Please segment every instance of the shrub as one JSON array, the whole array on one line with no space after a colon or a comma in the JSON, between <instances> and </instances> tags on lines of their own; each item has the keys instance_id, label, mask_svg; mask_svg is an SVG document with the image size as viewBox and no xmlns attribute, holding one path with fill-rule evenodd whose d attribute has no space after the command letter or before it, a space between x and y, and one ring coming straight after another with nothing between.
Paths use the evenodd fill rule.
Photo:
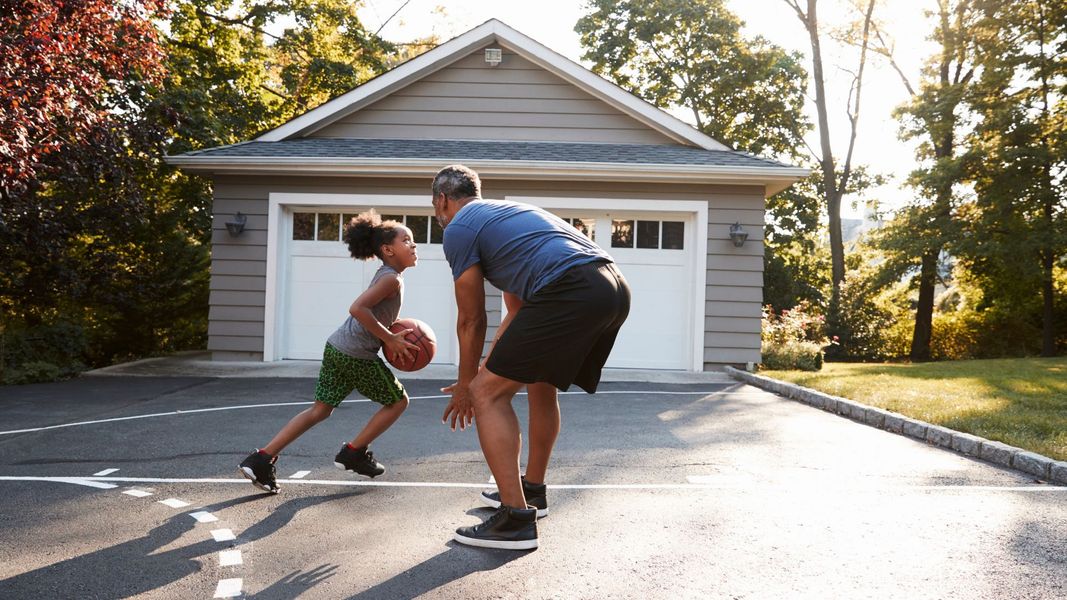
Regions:
<instances>
[{"instance_id":1,"label":"shrub","mask_svg":"<svg viewBox=\"0 0 1067 600\"><path fill-rule=\"evenodd\" d=\"M781 370L820 370L824 359L823 348L831 343L826 337L824 317L814 312L810 304L802 301L795 307L775 313L772 306L765 306L763 310L761 344L762 368Z\"/></svg>"},{"instance_id":2,"label":"shrub","mask_svg":"<svg viewBox=\"0 0 1067 600\"><path fill-rule=\"evenodd\" d=\"M42 361L32 361L22 365L18 368L5 372L4 384L23 384L47 382L54 381L62 378L64 374L64 370L58 366L48 362Z\"/></svg>"},{"instance_id":3,"label":"shrub","mask_svg":"<svg viewBox=\"0 0 1067 600\"><path fill-rule=\"evenodd\" d=\"M816 342L804 341L798 342L793 341L782 344L764 344L761 349L762 359L761 368L773 370L792 370L815 371L821 370L824 360L823 347Z\"/></svg>"}]
</instances>

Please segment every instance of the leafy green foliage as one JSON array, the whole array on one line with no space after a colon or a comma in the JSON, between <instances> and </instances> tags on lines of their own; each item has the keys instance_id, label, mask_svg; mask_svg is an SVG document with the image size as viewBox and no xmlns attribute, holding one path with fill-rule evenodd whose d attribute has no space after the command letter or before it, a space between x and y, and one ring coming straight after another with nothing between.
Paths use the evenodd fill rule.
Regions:
<instances>
[{"instance_id":1,"label":"leafy green foliage","mask_svg":"<svg viewBox=\"0 0 1067 600\"><path fill-rule=\"evenodd\" d=\"M825 319L819 314L812 311L812 307L804 302L800 302L797 306L777 312L769 305L764 306L762 318L761 368L774 370L789 369L816 371L822 368L825 347L833 344L826 336Z\"/></svg>"},{"instance_id":2,"label":"leafy green foliage","mask_svg":"<svg viewBox=\"0 0 1067 600\"><path fill-rule=\"evenodd\" d=\"M52 356L13 341L0 354L8 380L27 380L174 350L203 347L206 338L212 193L206 180L184 175L162 162L163 155L245 140L365 81L382 70L392 47L361 27L353 3L342 0L173 0L165 23L157 1L112 3L98 0L51 2L18 1L14 13L0 15L0 43L5 45L5 63L0 68L0 101L26 109L2 117L23 119L23 126L0 131L4 172L19 174L18 184L0 188L4 192L0 228L0 251L5 257L5 268L0 274L0 327L5 339L48 339L55 326L71 328L73 355ZM37 135L34 147L50 149L20 159L9 141ZM40 22L50 23L56 35L40 37ZM20 61L6 61L11 48ZM74 107L69 115L59 105ZM278 32L280 22L292 25ZM70 52L73 43L84 52Z\"/></svg>"},{"instance_id":3,"label":"leafy green foliage","mask_svg":"<svg viewBox=\"0 0 1067 600\"><path fill-rule=\"evenodd\" d=\"M740 32L741 22L720 0L590 0L586 5L589 12L579 20L575 28L586 51L582 58L592 62L592 69L660 108L684 107L692 112L699 130L729 145L755 154L794 157L810 125L802 113L807 76L796 53L788 53L759 37L746 39Z\"/></svg>"}]
</instances>

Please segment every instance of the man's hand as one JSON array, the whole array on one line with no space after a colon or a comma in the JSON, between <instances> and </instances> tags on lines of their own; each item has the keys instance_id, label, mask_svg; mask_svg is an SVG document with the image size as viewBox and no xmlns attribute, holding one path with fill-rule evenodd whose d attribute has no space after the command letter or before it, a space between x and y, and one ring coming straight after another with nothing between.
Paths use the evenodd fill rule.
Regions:
<instances>
[{"instance_id":1,"label":"man's hand","mask_svg":"<svg viewBox=\"0 0 1067 600\"><path fill-rule=\"evenodd\" d=\"M442 423L447 423L451 421L451 430L456 431L457 421L461 430L472 424L474 420L474 413L469 390L469 384L457 382L448 386L441 388L441 392L451 393L452 397L444 412L442 419Z\"/></svg>"}]
</instances>

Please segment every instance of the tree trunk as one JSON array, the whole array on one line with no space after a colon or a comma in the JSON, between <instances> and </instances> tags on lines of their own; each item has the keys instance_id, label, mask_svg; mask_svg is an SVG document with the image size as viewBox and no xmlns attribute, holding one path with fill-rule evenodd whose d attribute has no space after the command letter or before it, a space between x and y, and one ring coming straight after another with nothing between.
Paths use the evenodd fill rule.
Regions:
<instances>
[{"instance_id":1,"label":"tree trunk","mask_svg":"<svg viewBox=\"0 0 1067 600\"><path fill-rule=\"evenodd\" d=\"M923 255L921 265L919 292L910 356L912 362L924 362L931 360L932 318L935 286L937 278L937 272L938 258L940 253L939 249L931 249Z\"/></svg>"}]
</instances>

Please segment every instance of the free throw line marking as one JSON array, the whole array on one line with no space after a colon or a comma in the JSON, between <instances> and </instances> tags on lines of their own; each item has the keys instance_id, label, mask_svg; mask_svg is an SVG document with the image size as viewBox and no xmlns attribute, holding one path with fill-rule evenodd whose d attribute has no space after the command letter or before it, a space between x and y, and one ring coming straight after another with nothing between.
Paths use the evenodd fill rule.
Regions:
<instances>
[{"instance_id":1,"label":"free throw line marking","mask_svg":"<svg viewBox=\"0 0 1067 600\"><path fill-rule=\"evenodd\" d=\"M59 424L40 427L4 431L0 431L0 435L27 433L80 426L143 419L182 415L245 409L308 405L314 402L284 402L282 403L268 403L222 407L183 410L86 421ZM688 395L709 396L721 393L717 392L648 391L641 390L633 391L600 391L596 395L632 394L655 395ZM450 395L430 395L409 398L412 400L422 400L450 398ZM372 402L367 399L344 400L343 403L361 403ZM559 392L559 396L585 394L585 392ZM523 391L515 396L526 395Z\"/></svg>"},{"instance_id":2,"label":"free throw line marking","mask_svg":"<svg viewBox=\"0 0 1067 600\"><path fill-rule=\"evenodd\" d=\"M726 483L716 484L709 481L705 483L589 484L550 484L547 488L555 490L735 490L762 488L789 489L809 489L804 486L772 485ZM69 483L94 487L117 487L103 481L135 483L211 483L247 485L249 480L242 478L158 478L104 477L97 481L90 481L83 478L36 476L0 476L0 481L35 481ZM881 486L828 486L819 486L822 491L846 491L869 492L925 490L968 491L1067 492L1067 486L1042 485L1026 486L948 485ZM464 488L484 489L489 485L485 483L444 482L397 482L379 481L283 479L282 483L350 487ZM171 507L171 502L182 503L173 507L180 508L190 504L178 499L158 501Z\"/></svg>"}]
</instances>

